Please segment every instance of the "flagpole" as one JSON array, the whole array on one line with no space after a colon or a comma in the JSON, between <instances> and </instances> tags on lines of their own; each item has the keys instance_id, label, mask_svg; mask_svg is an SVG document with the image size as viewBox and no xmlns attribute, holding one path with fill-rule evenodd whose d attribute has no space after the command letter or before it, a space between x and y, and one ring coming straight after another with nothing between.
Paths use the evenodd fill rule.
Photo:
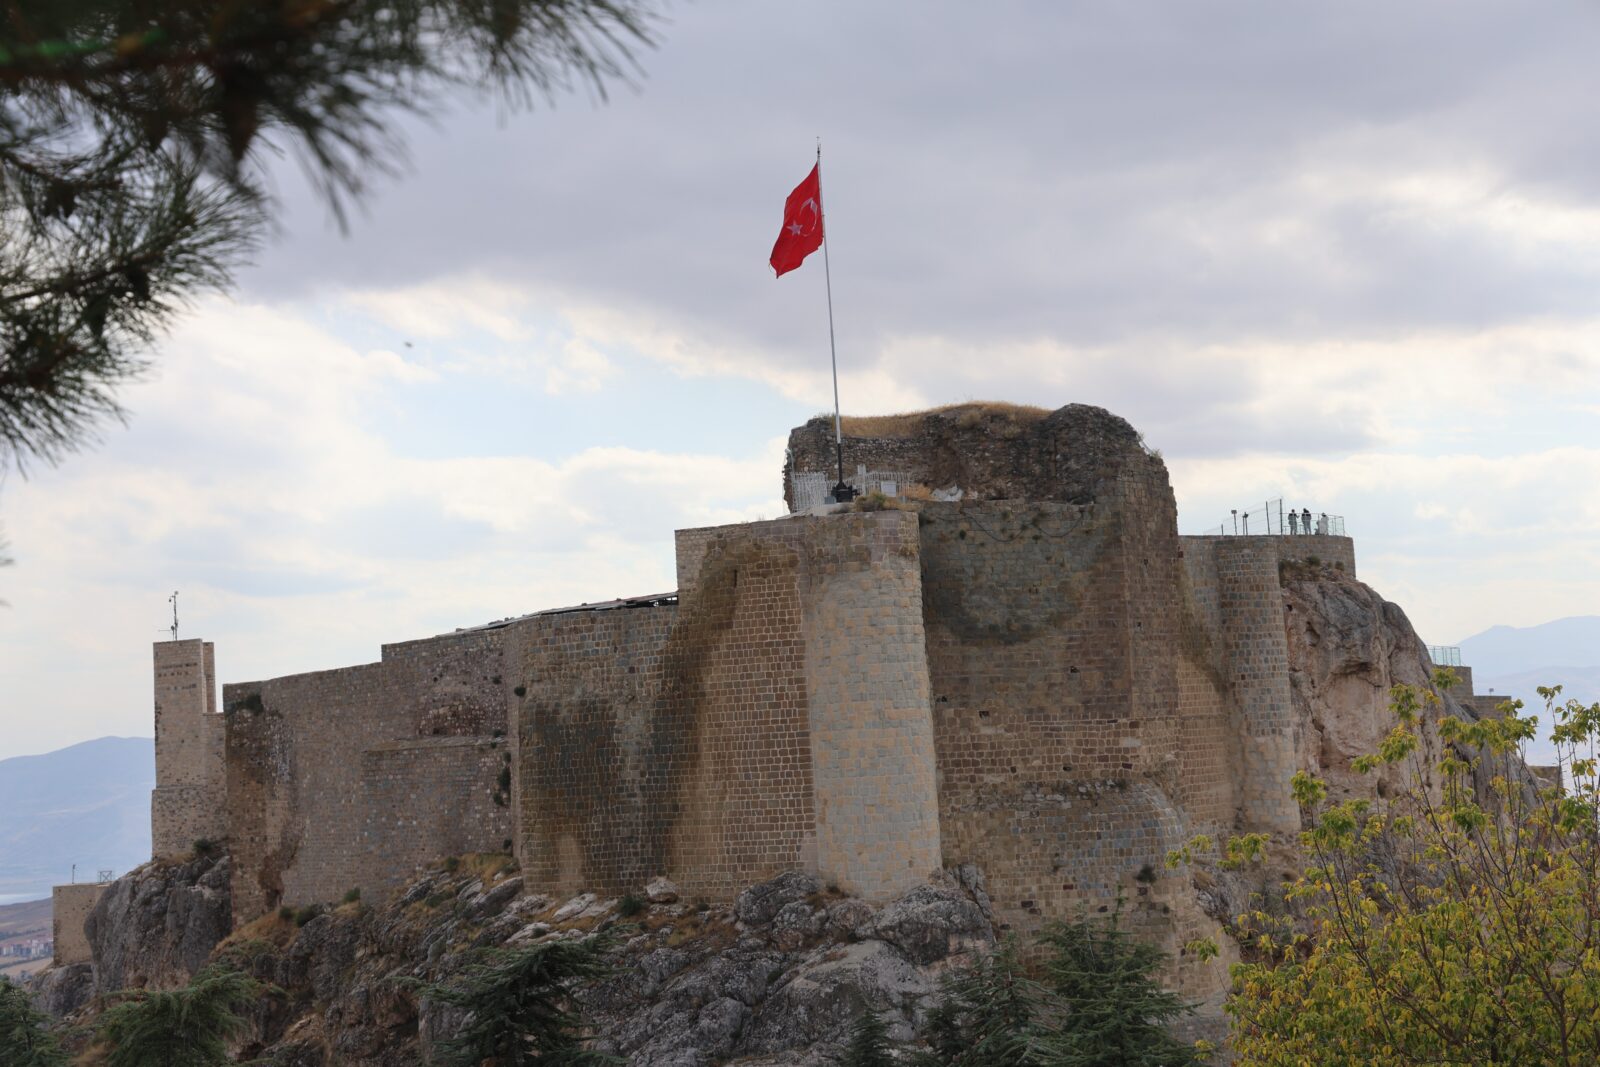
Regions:
<instances>
[{"instance_id":1,"label":"flagpole","mask_svg":"<svg viewBox=\"0 0 1600 1067\"><path fill-rule=\"evenodd\" d=\"M823 235L822 243L824 255L830 348L835 406L836 452L838 471L838 483L834 488L834 497L837 502L846 502L853 498L853 490L845 483L842 449L842 420L839 397L836 347L831 294L831 275L820 169L820 140L819 136L816 151L818 182L818 213Z\"/></svg>"}]
</instances>

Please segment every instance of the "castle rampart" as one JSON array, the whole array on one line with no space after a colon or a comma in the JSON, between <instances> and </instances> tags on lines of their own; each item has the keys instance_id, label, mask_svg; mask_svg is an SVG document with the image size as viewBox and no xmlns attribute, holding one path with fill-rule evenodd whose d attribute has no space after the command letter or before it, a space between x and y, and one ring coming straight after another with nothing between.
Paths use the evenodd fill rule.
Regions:
<instances>
[{"instance_id":1,"label":"castle rampart","mask_svg":"<svg viewBox=\"0 0 1600 1067\"><path fill-rule=\"evenodd\" d=\"M223 687L226 722L226 812L234 864L234 916L241 923L279 905L334 900L353 887L376 895L426 862L465 850L498 851L510 837L509 794L499 781L508 751L501 657L502 631L488 629L384 646L380 663ZM424 739L469 739L465 745L423 744Z\"/></svg>"},{"instance_id":2,"label":"castle rampart","mask_svg":"<svg viewBox=\"0 0 1600 1067\"><path fill-rule=\"evenodd\" d=\"M746 884L791 869L805 869L867 897L885 897L925 879L940 864L922 632L915 515L889 512L772 521L679 534L680 604L670 607L536 617L517 624L511 652L525 691L518 712L521 855L531 878L556 887L627 891L656 874L668 874L689 894L726 898Z\"/></svg>"}]
</instances>

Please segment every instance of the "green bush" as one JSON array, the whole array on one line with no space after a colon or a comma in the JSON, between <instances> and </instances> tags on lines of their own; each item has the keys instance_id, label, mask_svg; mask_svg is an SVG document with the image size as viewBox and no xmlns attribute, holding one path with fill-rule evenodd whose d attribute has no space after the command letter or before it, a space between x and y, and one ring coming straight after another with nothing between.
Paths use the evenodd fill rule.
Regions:
<instances>
[{"instance_id":1,"label":"green bush","mask_svg":"<svg viewBox=\"0 0 1600 1067\"><path fill-rule=\"evenodd\" d=\"M268 988L241 972L214 965L198 973L188 987L167 991L125 990L112 996L121 1001L101 1015L97 1039L107 1051L105 1062L109 1067L211 1067L232 1062L228 1054L228 1044L249 1026L242 1013Z\"/></svg>"},{"instance_id":2,"label":"green bush","mask_svg":"<svg viewBox=\"0 0 1600 1067\"><path fill-rule=\"evenodd\" d=\"M630 918L645 910L647 902L643 899L631 893L626 893L619 902L618 912L621 917Z\"/></svg>"},{"instance_id":3,"label":"green bush","mask_svg":"<svg viewBox=\"0 0 1600 1067\"><path fill-rule=\"evenodd\" d=\"M584 1047L590 1027L569 996L574 985L598 981L610 975L611 968L604 957L617 943L612 936L600 934L573 941L551 942L523 949L490 948L476 950L458 973L441 983L401 982L433 1000L465 1011L467 1020L455 1034L435 1044L433 1063L438 1067L514 1067L561 1064L565 1067L619 1067L624 1061Z\"/></svg>"},{"instance_id":4,"label":"green bush","mask_svg":"<svg viewBox=\"0 0 1600 1067\"><path fill-rule=\"evenodd\" d=\"M50 1017L33 1008L28 992L4 978L0 978L0 1062L10 1067L67 1067L69 1058L54 1033L49 1030Z\"/></svg>"},{"instance_id":5,"label":"green bush","mask_svg":"<svg viewBox=\"0 0 1600 1067\"><path fill-rule=\"evenodd\" d=\"M346 904L357 903L361 898L361 890L358 886L347 891L343 897L341 903Z\"/></svg>"},{"instance_id":6,"label":"green bush","mask_svg":"<svg viewBox=\"0 0 1600 1067\"><path fill-rule=\"evenodd\" d=\"M307 905L294 912L293 919L297 927L302 927L322 913L321 905Z\"/></svg>"}]
</instances>

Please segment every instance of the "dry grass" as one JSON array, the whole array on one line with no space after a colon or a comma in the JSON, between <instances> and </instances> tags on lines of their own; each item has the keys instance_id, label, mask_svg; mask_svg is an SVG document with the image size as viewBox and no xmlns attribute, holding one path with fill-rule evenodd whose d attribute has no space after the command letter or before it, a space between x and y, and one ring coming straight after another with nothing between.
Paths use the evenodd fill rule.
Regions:
<instances>
[{"instance_id":1,"label":"dry grass","mask_svg":"<svg viewBox=\"0 0 1600 1067\"><path fill-rule=\"evenodd\" d=\"M230 947L253 941L261 941L269 943L280 949L285 948L293 940L297 928L293 920L282 918L277 911L272 911L235 930L220 942L215 951L220 952Z\"/></svg>"},{"instance_id":2,"label":"dry grass","mask_svg":"<svg viewBox=\"0 0 1600 1067\"><path fill-rule=\"evenodd\" d=\"M852 437L900 438L911 436L918 432L927 416L937 413L956 413L957 427L970 429L986 421L997 421L1013 426L1034 422L1050 414L1046 408L1000 402L969 402L945 405L921 411L878 416L847 416L842 418L842 431Z\"/></svg>"},{"instance_id":3,"label":"dry grass","mask_svg":"<svg viewBox=\"0 0 1600 1067\"><path fill-rule=\"evenodd\" d=\"M505 853L468 853L459 857L459 866L454 873L459 877L468 875L481 879L486 889L491 888L505 878L519 871L514 857Z\"/></svg>"}]
</instances>

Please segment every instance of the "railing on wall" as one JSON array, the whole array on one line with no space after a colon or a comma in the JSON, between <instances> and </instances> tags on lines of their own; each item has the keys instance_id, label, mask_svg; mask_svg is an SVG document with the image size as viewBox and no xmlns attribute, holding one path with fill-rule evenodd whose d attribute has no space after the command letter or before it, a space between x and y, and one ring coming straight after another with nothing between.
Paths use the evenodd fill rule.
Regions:
<instances>
[{"instance_id":1,"label":"railing on wall","mask_svg":"<svg viewBox=\"0 0 1600 1067\"><path fill-rule=\"evenodd\" d=\"M859 498L876 492L890 498L904 498L912 479L903 471L869 471L865 466L859 466L854 474L847 474L845 481L854 489ZM790 476L794 511L801 512L823 505L831 494L836 478L836 474L808 471L793 471Z\"/></svg>"},{"instance_id":2,"label":"railing on wall","mask_svg":"<svg viewBox=\"0 0 1600 1067\"><path fill-rule=\"evenodd\" d=\"M1252 535L1305 535L1346 536L1344 517L1325 513L1308 513L1309 509L1284 508L1283 499L1265 501L1259 506L1232 511L1230 521L1201 531L1201 536Z\"/></svg>"},{"instance_id":3,"label":"railing on wall","mask_svg":"<svg viewBox=\"0 0 1600 1067\"><path fill-rule=\"evenodd\" d=\"M1430 658L1434 666L1449 667L1461 666L1461 652L1459 646L1439 646L1430 645L1426 647Z\"/></svg>"}]
</instances>

